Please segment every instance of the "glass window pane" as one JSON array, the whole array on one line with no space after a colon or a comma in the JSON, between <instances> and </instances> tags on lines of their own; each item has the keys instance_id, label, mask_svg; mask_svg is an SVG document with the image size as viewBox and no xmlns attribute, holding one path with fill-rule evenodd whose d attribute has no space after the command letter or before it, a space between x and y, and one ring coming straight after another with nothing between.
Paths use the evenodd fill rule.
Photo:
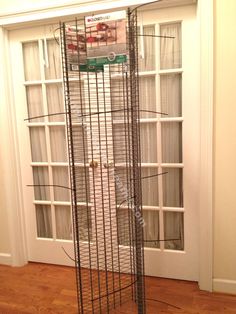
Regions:
<instances>
[{"instance_id":1,"label":"glass window pane","mask_svg":"<svg viewBox=\"0 0 236 314\"><path fill-rule=\"evenodd\" d=\"M46 138L45 135L45 128L43 127L31 127L29 128L30 134L31 151L32 161L35 162L46 162L47 160Z\"/></svg>"},{"instance_id":2,"label":"glass window pane","mask_svg":"<svg viewBox=\"0 0 236 314\"><path fill-rule=\"evenodd\" d=\"M160 38L160 61L161 69L181 68L182 64L182 50L181 27L181 23L174 23L170 24L164 24L160 26L160 35L162 36L166 36L173 37L175 38Z\"/></svg>"},{"instance_id":3,"label":"glass window pane","mask_svg":"<svg viewBox=\"0 0 236 314\"><path fill-rule=\"evenodd\" d=\"M36 85L32 86L27 86L26 89L27 100L28 112L28 117L31 118L44 115L43 104L42 92L42 88L41 85ZM28 121L32 122L40 122L44 121L44 117L40 117L42 118L38 118L30 120Z\"/></svg>"},{"instance_id":4,"label":"glass window pane","mask_svg":"<svg viewBox=\"0 0 236 314\"><path fill-rule=\"evenodd\" d=\"M140 100L140 109L144 111L140 111L140 117L143 118L157 118L157 113L145 112L146 109L148 111L156 111L156 96L155 77L153 76L149 76L147 77L141 77L139 78L140 88L139 96Z\"/></svg>"},{"instance_id":5,"label":"glass window pane","mask_svg":"<svg viewBox=\"0 0 236 314\"><path fill-rule=\"evenodd\" d=\"M37 232L37 236L43 238L51 238L53 237L52 230L52 225L51 210L50 206L44 205L35 205L36 209L36 214Z\"/></svg>"},{"instance_id":6,"label":"glass window pane","mask_svg":"<svg viewBox=\"0 0 236 314\"><path fill-rule=\"evenodd\" d=\"M165 163L181 163L182 161L182 123L176 122L163 122L161 125L162 148L162 162Z\"/></svg>"},{"instance_id":7,"label":"glass window pane","mask_svg":"<svg viewBox=\"0 0 236 314\"><path fill-rule=\"evenodd\" d=\"M157 163L157 128L156 123L141 123L140 127L140 131L141 151L141 161L144 163Z\"/></svg>"},{"instance_id":8,"label":"glass window pane","mask_svg":"<svg viewBox=\"0 0 236 314\"><path fill-rule=\"evenodd\" d=\"M163 205L166 207L183 207L183 170L178 168L163 168L162 172L167 172L169 173L163 175L162 177L163 183Z\"/></svg>"},{"instance_id":9,"label":"glass window pane","mask_svg":"<svg viewBox=\"0 0 236 314\"><path fill-rule=\"evenodd\" d=\"M164 234L165 240L164 245L165 249L178 250L184 250L184 214L180 212L164 212Z\"/></svg>"},{"instance_id":10,"label":"glass window pane","mask_svg":"<svg viewBox=\"0 0 236 314\"><path fill-rule=\"evenodd\" d=\"M160 240L159 231L159 213L158 211L150 210L143 210L144 226L143 233L144 231L144 245L145 247L156 248L160 248L160 243L159 238Z\"/></svg>"},{"instance_id":11,"label":"glass window pane","mask_svg":"<svg viewBox=\"0 0 236 314\"><path fill-rule=\"evenodd\" d=\"M45 78L48 79L54 79L61 78L61 66L60 51L60 47L56 41L54 39L50 40L47 40L47 48L49 65L47 68L45 65Z\"/></svg>"},{"instance_id":12,"label":"glass window pane","mask_svg":"<svg viewBox=\"0 0 236 314\"><path fill-rule=\"evenodd\" d=\"M55 210L56 226L56 238L59 239L71 240L72 238L72 229L71 212L71 208L68 206L55 206Z\"/></svg>"},{"instance_id":13,"label":"glass window pane","mask_svg":"<svg viewBox=\"0 0 236 314\"><path fill-rule=\"evenodd\" d=\"M41 185L39 186L34 186L35 201L36 200L50 200L50 191L48 186L43 186L45 185L49 185L49 181L48 168L46 167L33 167L33 179L34 185Z\"/></svg>"},{"instance_id":14,"label":"glass window pane","mask_svg":"<svg viewBox=\"0 0 236 314\"><path fill-rule=\"evenodd\" d=\"M23 43L23 54L24 64L25 80L28 81L36 80L40 80L40 70L39 55L39 51L38 42L36 41L33 42Z\"/></svg>"},{"instance_id":15,"label":"glass window pane","mask_svg":"<svg viewBox=\"0 0 236 314\"><path fill-rule=\"evenodd\" d=\"M51 152L51 157L53 162L66 162L67 160L66 138L65 131L65 127L61 126L51 126L50 128L50 132Z\"/></svg>"},{"instance_id":16,"label":"glass window pane","mask_svg":"<svg viewBox=\"0 0 236 314\"><path fill-rule=\"evenodd\" d=\"M182 79L181 74L170 74L166 75L166 74L160 76L160 81L161 103L161 111L164 113L168 114L167 118L168 117L178 117L182 116ZM162 116L165 117L167 116Z\"/></svg>"},{"instance_id":17,"label":"glass window pane","mask_svg":"<svg viewBox=\"0 0 236 314\"><path fill-rule=\"evenodd\" d=\"M64 114L57 115L53 115L49 116L49 121L52 122L57 122L64 121L65 119L65 112L63 94L62 85L60 84L48 84L46 87L47 95L48 114L62 113Z\"/></svg>"},{"instance_id":18,"label":"glass window pane","mask_svg":"<svg viewBox=\"0 0 236 314\"><path fill-rule=\"evenodd\" d=\"M70 201L70 190L66 188L62 188L64 187L68 187L69 189L68 167L63 167L53 166L52 170L53 176L53 185L57 185L60 187L54 187L54 200L57 201Z\"/></svg>"},{"instance_id":19,"label":"glass window pane","mask_svg":"<svg viewBox=\"0 0 236 314\"><path fill-rule=\"evenodd\" d=\"M142 202L144 206L158 206L159 204L158 191L158 176L156 176L158 173L158 168L148 168L144 167L146 168L142 168Z\"/></svg>"},{"instance_id":20,"label":"glass window pane","mask_svg":"<svg viewBox=\"0 0 236 314\"><path fill-rule=\"evenodd\" d=\"M152 35L155 35L155 27L153 26L144 26L143 29L143 34L148 36L138 36L139 38L139 52L141 52L141 49L142 45L141 41L143 41L143 49L144 55L139 58L139 70L142 71L146 71L155 70L155 37L152 37ZM139 32L140 34L140 30L139 28Z\"/></svg>"}]
</instances>

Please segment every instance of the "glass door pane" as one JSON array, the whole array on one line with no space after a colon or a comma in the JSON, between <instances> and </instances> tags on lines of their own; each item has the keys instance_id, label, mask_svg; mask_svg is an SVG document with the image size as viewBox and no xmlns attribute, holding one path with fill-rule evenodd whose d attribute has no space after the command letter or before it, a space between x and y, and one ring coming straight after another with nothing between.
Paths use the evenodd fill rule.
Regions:
<instances>
[{"instance_id":1,"label":"glass door pane","mask_svg":"<svg viewBox=\"0 0 236 314\"><path fill-rule=\"evenodd\" d=\"M70 205L71 199L71 194L69 180L67 146L64 101L62 85L62 78L60 54L60 47L54 38L45 40L40 38L36 41L23 43L23 49L26 93L28 113L29 121L28 125L29 129L32 160L32 167L34 190L34 202L41 202L35 205L35 215L38 237L49 238L64 240L72 240L72 230L71 209ZM89 181L84 183L84 168L76 164L84 163L84 156L77 154L75 159L76 167L75 171L80 174L77 184L78 190L78 202L85 202L85 184L89 185ZM89 211L89 218L87 215L87 209L78 205L80 214L85 216L83 225L80 230L82 240L88 241L88 229L87 222L91 220ZM86 128L85 124L83 130L80 125L75 125L73 131L73 141L81 150L82 146L82 131L84 131L85 137L87 143ZM72 82L70 86L78 93L78 82ZM88 147L85 147L85 162L88 162ZM31 83L37 79L36 85ZM76 117L81 113L75 112ZM47 202L51 202L50 206Z\"/></svg>"},{"instance_id":2,"label":"glass door pane","mask_svg":"<svg viewBox=\"0 0 236 314\"><path fill-rule=\"evenodd\" d=\"M50 206L44 205L37 205L35 206L36 210L36 214L37 228L37 236L41 238L51 238L53 237L52 226L52 221L51 210Z\"/></svg>"},{"instance_id":3,"label":"glass door pane","mask_svg":"<svg viewBox=\"0 0 236 314\"><path fill-rule=\"evenodd\" d=\"M23 43L23 52L24 64L25 80L28 81L40 80L41 77L40 73L40 69L39 50L38 41L33 41L31 42Z\"/></svg>"},{"instance_id":4,"label":"glass door pane","mask_svg":"<svg viewBox=\"0 0 236 314\"><path fill-rule=\"evenodd\" d=\"M143 210L143 216L145 224L144 225L144 231L143 229L144 235L144 246L150 248L160 248L160 244L159 221L159 211L150 210Z\"/></svg>"},{"instance_id":5,"label":"glass door pane","mask_svg":"<svg viewBox=\"0 0 236 314\"><path fill-rule=\"evenodd\" d=\"M166 38L161 38L160 43L160 68L163 69L170 69L181 68L182 64L182 49L181 45L182 45L181 23L173 23L169 24L162 24L160 27L160 35L162 36L166 36ZM169 37L173 37L174 38L169 38Z\"/></svg>"}]
</instances>

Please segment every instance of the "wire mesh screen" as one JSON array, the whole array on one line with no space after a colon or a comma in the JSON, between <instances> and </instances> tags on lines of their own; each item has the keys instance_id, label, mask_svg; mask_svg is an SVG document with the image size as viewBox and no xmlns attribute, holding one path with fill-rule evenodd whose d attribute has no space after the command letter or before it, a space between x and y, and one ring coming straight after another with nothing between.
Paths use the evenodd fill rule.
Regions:
<instances>
[{"instance_id":1,"label":"wire mesh screen","mask_svg":"<svg viewBox=\"0 0 236 314\"><path fill-rule=\"evenodd\" d=\"M145 313L143 247L143 230L140 159L139 109L137 53L137 12L128 10L125 20L126 53L122 55L110 54L101 65L98 59L88 58L92 46L96 49L100 44L104 52L111 41L119 43L119 39L117 33L117 22L109 26L104 23L98 23L96 28L88 27L85 20L74 20L70 25L63 23L60 28L61 32L61 39L68 145L72 200L74 240L78 295L78 303L79 313L108 313L112 309L131 299L137 304L138 313ZM119 49L125 48L119 44Z\"/></svg>"}]
</instances>

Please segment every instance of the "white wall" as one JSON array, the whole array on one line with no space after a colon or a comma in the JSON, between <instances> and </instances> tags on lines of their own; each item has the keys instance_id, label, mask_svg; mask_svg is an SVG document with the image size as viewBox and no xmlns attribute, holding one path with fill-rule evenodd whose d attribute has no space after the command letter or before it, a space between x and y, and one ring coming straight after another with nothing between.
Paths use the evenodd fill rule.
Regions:
<instances>
[{"instance_id":1,"label":"white wall","mask_svg":"<svg viewBox=\"0 0 236 314\"><path fill-rule=\"evenodd\" d=\"M0 263L15 265L24 264L25 262L26 248L18 239L24 235L22 224L22 217L20 209L22 207L21 194L19 182L19 175L16 170L18 157L18 151L15 130L15 118L12 113L12 96L11 87L7 84L9 80L8 61L8 52L6 42L6 35L7 31L0 27L0 60L4 60L1 65L1 70L4 76L1 76L0 83L0 155L0 185L1 189L0 196Z\"/></svg>"},{"instance_id":2,"label":"white wall","mask_svg":"<svg viewBox=\"0 0 236 314\"><path fill-rule=\"evenodd\" d=\"M9 156L7 156L9 139L8 135L7 118L7 112L5 103L2 100L5 93L5 86L4 82L1 82L0 89L0 96L1 94L0 103L0 263L2 260L1 255L10 253L10 244L9 231L7 211L8 206L7 205L7 199L8 195L6 187L6 179L8 175L8 160ZM5 61L5 55L2 45L0 48L0 59ZM2 40L3 36L2 32L0 32L0 40ZM3 71L3 66L1 70Z\"/></svg>"},{"instance_id":3,"label":"white wall","mask_svg":"<svg viewBox=\"0 0 236 314\"><path fill-rule=\"evenodd\" d=\"M215 53L215 68L214 105L214 279L214 288L219 291L225 289L225 283L231 286L231 292L233 285L236 294L236 77L235 79L236 71L236 42L235 38L236 22L235 16L236 8L236 0L215 0L215 45L214 49Z\"/></svg>"},{"instance_id":4,"label":"white wall","mask_svg":"<svg viewBox=\"0 0 236 314\"><path fill-rule=\"evenodd\" d=\"M0 211L0 254L3 253L10 253L10 242L8 226L7 207L6 193L5 186L4 181L5 183L5 178L7 175L7 168L6 170L4 159L5 157L3 153L4 147L4 146L1 140L0 159ZM2 121L4 117L4 115L2 115L2 111L0 107L0 123L1 127L3 125ZM0 130L0 138L2 138L6 136L4 133L4 131L2 127ZM1 257L0 260L1 262Z\"/></svg>"},{"instance_id":5,"label":"white wall","mask_svg":"<svg viewBox=\"0 0 236 314\"><path fill-rule=\"evenodd\" d=\"M11 174L9 160L9 146L10 140L9 135L7 106L4 101L6 90L5 82L1 80L0 83L0 140L0 263L7 264L11 263L11 248L9 226L9 219L8 215L9 205L8 198L9 200L9 187L7 186L8 178ZM0 45L0 60L6 60L6 57L4 49L4 45ZM2 43L4 39L3 32L0 28L0 42ZM4 71L4 62L1 67L1 71Z\"/></svg>"},{"instance_id":6,"label":"white wall","mask_svg":"<svg viewBox=\"0 0 236 314\"><path fill-rule=\"evenodd\" d=\"M49 0L51 1L45 0L21 0L23 1L15 0L1 0L0 7L0 16L7 13L14 13L20 11L28 11L39 8L50 7L56 7L62 5L60 4L73 3L78 3L78 1L72 0Z\"/></svg>"}]
</instances>

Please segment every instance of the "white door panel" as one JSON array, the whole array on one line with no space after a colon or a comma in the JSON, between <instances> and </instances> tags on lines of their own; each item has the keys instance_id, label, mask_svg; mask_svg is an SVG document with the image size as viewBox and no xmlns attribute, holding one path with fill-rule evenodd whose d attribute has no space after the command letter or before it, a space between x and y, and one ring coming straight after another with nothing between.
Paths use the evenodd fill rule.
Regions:
<instances>
[{"instance_id":1,"label":"white door panel","mask_svg":"<svg viewBox=\"0 0 236 314\"><path fill-rule=\"evenodd\" d=\"M69 255L73 257L72 227L71 220L70 193L69 186L65 124L64 115L54 115L46 117L45 115L64 111L64 105L62 87L60 56L60 50L53 37L51 26L47 28L34 28L23 31L16 31L11 33L11 43L10 48L12 63L12 70L18 129L18 135L22 174L22 185L24 204L24 216L26 228L28 253L28 260L33 261L69 265L75 264L63 251L62 246ZM24 121L25 118L39 116L39 118ZM47 37L47 46L44 42ZM41 185L39 186L28 186L26 185ZM63 188L58 186L68 187Z\"/></svg>"},{"instance_id":2,"label":"white door panel","mask_svg":"<svg viewBox=\"0 0 236 314\"><path fill-rule=\"evenodd\" d=\"M162 38L153 40L150 36L143 39L144 43L139 45L144 58L140 67L141 83L141 109L148 103L148 107L155 111L159 111L169 114L158 116L144 116L142 121L148 130L150 136L142 136L146 139L143 149L143 168L151 168L153 173L168 172L149 182L143 181L144 188L149 190L144 192L143 201L144 216L146 224L144 231L145 243L145 270L147 275L194 280L198 280L198 266L199 262L198 249L198 203L199 157L199 76L198 69L199 63L197 25L194 6L176 8L142 13L140 17L143 25L143 33L149 35L154 34L171 36L175 39ZM154 148L152 140L157 137L157 155L153 155ZM152 81L156 83L156 95L151 95ZM148 152L148 147L152 147L152 152ZM156 132L156 137L152 133L154 128ZM150 81L145 83L145 79Z\"/></svg>"}]
</instances>

